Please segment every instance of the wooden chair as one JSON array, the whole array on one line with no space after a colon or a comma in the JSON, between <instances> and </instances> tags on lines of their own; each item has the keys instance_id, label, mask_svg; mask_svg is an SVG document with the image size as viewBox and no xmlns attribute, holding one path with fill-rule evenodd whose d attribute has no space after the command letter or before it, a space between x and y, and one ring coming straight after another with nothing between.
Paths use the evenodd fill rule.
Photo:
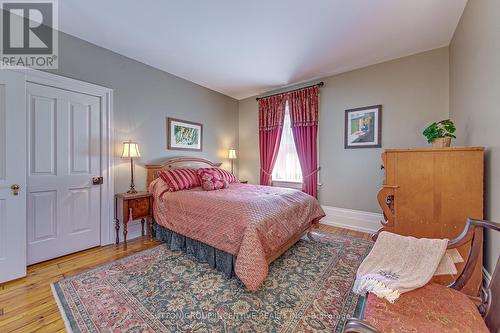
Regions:
<instances>
[{"instance_id":1,"label":"wooden chair","mask_svg":"<svg viewBox=\"0 0 500 333\"><path fill-rule=\"evenodd\" d=\"M423 287L401 295L399 300L392 304L371 294L366 295L364 307L359 318L348 319L344 327L344 333L377 333L390 331L395 332L423 332L427 333L448 331L453 326L454 331L465 332L487 332L500 333L500 258L497 258L497 265L485 295L478 306L469 298L460 291L472 275L475 266L481 252L483 228L500 231L500 224L488 221L468 219L463 233L455 239L449 242L448 248L456 248L471 240L471 252L462 274L448 287L436 284L430 283Z\"/></svg>"}]
</instances>

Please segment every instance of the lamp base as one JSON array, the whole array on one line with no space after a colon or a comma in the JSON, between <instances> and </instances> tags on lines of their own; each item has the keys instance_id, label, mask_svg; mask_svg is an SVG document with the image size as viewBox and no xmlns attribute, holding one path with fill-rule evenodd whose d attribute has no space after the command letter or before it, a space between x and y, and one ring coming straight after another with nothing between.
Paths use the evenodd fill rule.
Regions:
<instances>
[{"instance_id":1,"label":"lamp base","mask_svg":"<svg viewBox=\"0 0 500 333\"><path fill-rule=\"evenodd\" d=\"M133 158L130 158L131 174L131 178L130 189L126 192L129 194L134 194L138 192L135 190L134 175L134 171Z\"/></svg>"}]
</instances>

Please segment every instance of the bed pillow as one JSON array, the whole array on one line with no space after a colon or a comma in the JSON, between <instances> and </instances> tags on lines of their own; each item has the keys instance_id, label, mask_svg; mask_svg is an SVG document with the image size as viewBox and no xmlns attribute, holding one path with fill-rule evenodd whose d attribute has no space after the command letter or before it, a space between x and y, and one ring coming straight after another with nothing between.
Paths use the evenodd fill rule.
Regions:
<instances>
[{"instance_id":1,"label":"bed pillow","mask_svg":"<svg viewBox=\"0 0 500 333\"><path fill-rule=\"evenodd\" d=\"M235 175L230 172L220 168L202 168L198 170L215 170L215 171L222 180L226 180L229 184L239 182L239 181Z\"/></svg>"},{"instance_id":2,"label":"bed pillow","mask_svg":"<svg viewBox=\"0 0 500 333\"><path fill-rule=\"evenodd\" d=\"M201 185L200 180L198 177L196 170L192 169L184 168L185 169L181 169L167 170L163 170L160 172L160 176L165 182L169 187L169 191L173 192L181 190L193 188Z\"/></svg>"},{"instance_id":3,"label":"bed pillow","mask_svg":"<svg viewBox=\"0 0 500 333\"><path fill-rule=\"evenodd\" d=\"M199 169L197 173L200 177L202 189L208 191L222 189L229 187L229 182L226 180L221 178L218 172L214 169L206 168L208 169Z\"/></svg>"},{"instance_id":4,"label":"bed pillow","mask_svg":"<svg viewBox=\"0 0 500 333\"><path fill-rule=\"evenodd\" d=\"M169 187L165 181L163 181L162 177L161 179L158 173L158 177L151 182L148 188L148 192L153 194L154 199L158 198L162 198L164 193L169 192Z\"/></svg>"}]
</instances>

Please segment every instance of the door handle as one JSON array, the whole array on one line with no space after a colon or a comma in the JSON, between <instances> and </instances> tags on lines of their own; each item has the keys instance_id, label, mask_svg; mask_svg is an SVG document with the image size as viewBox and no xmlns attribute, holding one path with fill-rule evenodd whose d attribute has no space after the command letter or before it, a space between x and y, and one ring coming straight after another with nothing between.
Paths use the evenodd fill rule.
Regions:
<instances>
[{"instance_id":1,"label":"door handle","mask_svg":"<svg viewBox=\"0 0 500 333\"><path fill-rule=\"evenodd\" d=\"M101 176L99 177L93 177L92 180L92 184L95 185L99 185L103 184L103 177Z\"/></svg>"},{"instance_id":2,"label":"door handle","mask_svg":"<svg viewBox=\"0 0 500 333\"><path fill-rule=\"evenodd\" d=\"M10 186L11 190L13 195L16 196L19 194L20 189L20 185L16 184L14 184Z\"/></svg>"}]
</instances>

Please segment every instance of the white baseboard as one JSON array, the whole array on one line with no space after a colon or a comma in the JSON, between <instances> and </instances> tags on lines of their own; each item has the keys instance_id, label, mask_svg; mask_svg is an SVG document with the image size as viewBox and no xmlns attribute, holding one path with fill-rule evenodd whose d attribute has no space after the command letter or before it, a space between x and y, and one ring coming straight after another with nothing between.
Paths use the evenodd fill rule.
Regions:
<instances>
[{"instance_id":1,"label":"white baseboard","mask_svg":"<svg viewBox=\"0 0 500 333\"><path fill-rule=\"evenodd\" d=\"M323 209L326 215L320 222L324 224L368 233L373 233L379 230L381 227L380 221L383 220L383 215L378 213L367 212L348 209L326 206L322 206Z\"/></svg>"},{"instance_id":2,"label":"white baseboard","mask_svg":"<svg viewBox=\"0 0 500 333\"><path fill-rule=\"evenodd\" d=\"M378 213L367 212L328 206L322 206L323 209L326 215L321 221L322 224L330 225L347 229L369 233L373 233L379 230L381 227L380 221L383 220L383 215ZM127 239L132 239L141 236L141 226L140 221L133 221L128 226L128 232ZM122 241L122 226L120 223L120 234L119 232L120 241Z\"/></svg>"},{"instance_id":3,"label":"white baseboard","mask_svg":"<svg viewBox=\"0 0 500 333\"><path fill-rule=\"evenodd\" d=\"M141 237L142 233L142 228L140 220L135 220L137 221L132 221L128 223L127 230L127 240L130 240L139 237ZM120 223L119 237L119 241L122 242L123 240L123 225L124 224ZM145 224L145 231L147 227ZM114 242L114 237L113 240Z\"/></svg>"}]
</instances>

